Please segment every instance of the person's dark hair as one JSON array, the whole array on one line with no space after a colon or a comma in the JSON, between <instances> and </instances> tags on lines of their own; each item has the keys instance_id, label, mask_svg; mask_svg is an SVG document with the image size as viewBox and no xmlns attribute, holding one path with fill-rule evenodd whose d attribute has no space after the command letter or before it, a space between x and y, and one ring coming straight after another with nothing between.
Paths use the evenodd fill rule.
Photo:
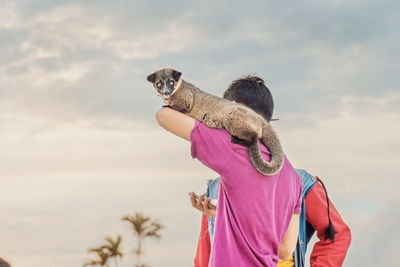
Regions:
<instances>
[{"instance_id":1,"label":"person's dark hair","mask_svg":"<svg viewBox=\"0 0 400 267\"><path fill-rule=\"evenodd\" d=\"M0 259L0 267L11 267L11 265L3 259L1 257Z\"/></svg>"},{"instance_id":2,"label":"person's dark hair","mask_svg":"<svg viewBox=\"0 0 400 267\"><path fill-rule=\"evenodd\" d=\"M268 88L264 85L264 80L256 76L249 75L242 78L233 81L224 93L222 97L228 100L243 104L252 109L256 112L262 116L269 122L272 117L274 106L272 95Z\"/></svg>"}]
</instances>

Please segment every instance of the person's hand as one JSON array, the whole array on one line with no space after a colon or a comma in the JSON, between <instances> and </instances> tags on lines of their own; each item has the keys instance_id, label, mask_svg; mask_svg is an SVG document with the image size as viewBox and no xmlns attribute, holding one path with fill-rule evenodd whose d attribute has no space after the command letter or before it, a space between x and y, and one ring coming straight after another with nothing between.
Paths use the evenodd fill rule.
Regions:
<instances>
[{"instance_id":1,"label":"person's hand","mask_svg":"<svg viewBox=\"0 0 400 267\"><path fill-rule=\"evenodd\" d=\"M211 217L215 217L216 213L216 209L214 208L210 208L209 205L211 198L205 198L206 194L204 194L200 195L199 199L196 199L195 194L194 192L191 192L190 195L192 206L200 211L207 216Z\"/></svg>"}]
</instances>

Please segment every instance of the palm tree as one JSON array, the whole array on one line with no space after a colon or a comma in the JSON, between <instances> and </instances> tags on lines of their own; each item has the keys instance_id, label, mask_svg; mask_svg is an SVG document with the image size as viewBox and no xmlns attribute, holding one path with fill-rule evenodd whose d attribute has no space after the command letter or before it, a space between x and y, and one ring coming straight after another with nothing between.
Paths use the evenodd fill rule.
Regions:
<instances>
[{"instance_id":1,"label":"palm tree","mask_svg":"<svg viewBox=\"0 0 400 267\"><path fill-rule=\"evenodd\" d=\"M96 253L98 257L98 259L96 260L92 260L84 264L83 266L94 266L98 265L108 267L108 261L109 257L110 257L106 246L100 246L102 247L88 249L90 253Z\"/></svg>"},{"instance_id":2,"label":"palm tree","mask_svg":"<svg viewBox=\"0 0 400 267\"><path fill-rule=\"evenodd\" d=\"M106 241L109 243L105 246L108 251L108 254L110 258L114 258L115 260L115 266L118 267L118 257L122 257L123 255L123 253L119 250L122 239L120 235L119 234L115 240L110 236L106 237Z\"/></svg>"},{"instance_id":3,"label":"palm tree","mask_svg":"<svg viewBox=\"0 0 400 267\"><path fill-rule=\"evenodd\" d=\"M141 256L143 252L142 246L143 242L146 237L157 238L157 239L161 238L159 231L165 227L156 221L152 221L150 217L144 215L140 212L136 212L132 215L123 217L122 220L127 221L131 223L133 228L133 235L137 236L137 249L134 251L137 256L137 262L135 267L149 267L141 263Z\"/></svg>"}]
</instances>

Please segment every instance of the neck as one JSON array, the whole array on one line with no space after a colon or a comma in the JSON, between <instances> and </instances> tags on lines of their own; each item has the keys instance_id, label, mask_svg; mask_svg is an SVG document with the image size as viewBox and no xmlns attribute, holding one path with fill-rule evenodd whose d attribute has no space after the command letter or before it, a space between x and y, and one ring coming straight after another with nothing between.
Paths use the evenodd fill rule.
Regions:
<instances>
[{"instance_id":1,"label":"neck","mask_svg":"<svg viewBox=\"0 0 400 267\"><path fill-rule=\"evenodd\" d=\"M180 78L178 81L174 91L172 92L171 97L177 90L178 92L178 90L182 84L183 80Z\"/></svg>"}]
</instances>

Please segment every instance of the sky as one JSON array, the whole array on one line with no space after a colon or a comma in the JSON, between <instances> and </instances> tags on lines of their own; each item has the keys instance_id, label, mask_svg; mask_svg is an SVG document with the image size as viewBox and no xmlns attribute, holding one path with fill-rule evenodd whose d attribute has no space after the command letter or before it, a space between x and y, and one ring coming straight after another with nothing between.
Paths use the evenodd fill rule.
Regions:
<instances>
[{"instance_id":1,"label":"sky","mask_svg":"<svg viewBox=\"0 0 400 267\"><path fill-rule=\"evenodd\" d=\"M232 80L251 73L262 77L274 96L275 106L273 125L279 134L286 154L294 165L320 177L325 183L333 202L352 231L352 243L343 266L391 266L399 250L400 198L398 192L400 185L398 166L400 143L400 118L399 57L400 37L398 33L400 8L395 0L377 1L366 0L260 1L177 1L76 1L48 0L16 1L0 0L0 256L11 262L13 267L65 267L80 266L91 258L86 249L101 245L107 235L122 235L125 256L119 263L120 267L132 266L135 241L129 225L120 218L139 210L165 225L161 240L146 240L144 261L153 267L192 266L199 230L200 214L192 208L187 195L189 191L203 192L207 180L219 176L190 157L190 143L173 136L157 125L154 115L163 103L146 80L147 75L160 68L169 67L181 71L184 79L211 93L221 96Z\"/></svg>"}]
</instances>

